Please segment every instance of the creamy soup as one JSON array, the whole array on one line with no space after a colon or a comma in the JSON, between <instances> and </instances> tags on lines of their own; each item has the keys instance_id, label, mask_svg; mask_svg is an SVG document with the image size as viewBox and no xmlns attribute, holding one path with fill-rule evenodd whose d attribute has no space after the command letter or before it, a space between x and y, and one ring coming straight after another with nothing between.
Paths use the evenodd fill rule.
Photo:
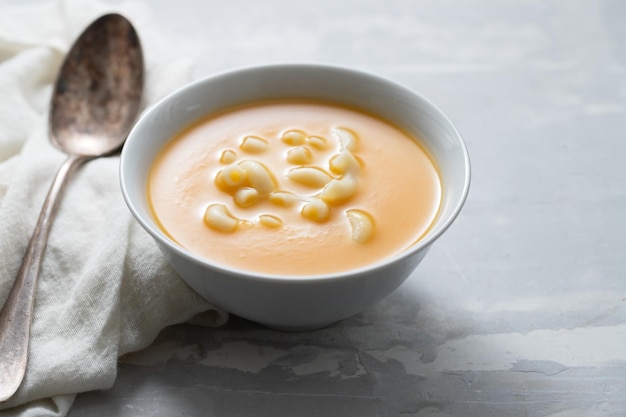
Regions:
<instances>
[{"instance_id":1,"label":"creamy soup","mask_svg":"<svg viewBox=\"0 0 626 417\"><path fill-rule=\"evenodd\" d=\"M416 138L412 138L399 129L376 117L353 109L328 103L301 101L271 101L242 106L209 116L183 131L171 140L158 155L149 175L148 195L153 215L162 229L171 239L192 252L216 263L238 269L278 275L311 275L339 272L366 266L397 254L414 244L428 231L436 217L441 203L441 184L437 169Z\"/></svg>"}]
</instances>

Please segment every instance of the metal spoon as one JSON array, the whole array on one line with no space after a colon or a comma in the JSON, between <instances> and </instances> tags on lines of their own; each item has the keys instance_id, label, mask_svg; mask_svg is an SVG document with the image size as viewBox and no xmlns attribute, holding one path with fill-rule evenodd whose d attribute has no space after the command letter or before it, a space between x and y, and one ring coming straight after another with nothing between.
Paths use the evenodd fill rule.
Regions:
<instances>
[{"instance_id":1,"label":"metal spoon","mask_svg":"<svg viewBox=\"0 0 626 417\"><path fill-rule=\"evenodd\" d=\"M62 66L53 92L49 117L50 139L52 144L68 155L53 181L43 206L14 285L0 314L0 401L5 401L17 391L25 374L36 285L49 232L64 188L70 176L86 161L112 153L120 149L139 112L143 85L143 57L138 35L129 21L119 14L108 14L97 19L82 33L70 50Z\"/></svg>"}]
</instances>

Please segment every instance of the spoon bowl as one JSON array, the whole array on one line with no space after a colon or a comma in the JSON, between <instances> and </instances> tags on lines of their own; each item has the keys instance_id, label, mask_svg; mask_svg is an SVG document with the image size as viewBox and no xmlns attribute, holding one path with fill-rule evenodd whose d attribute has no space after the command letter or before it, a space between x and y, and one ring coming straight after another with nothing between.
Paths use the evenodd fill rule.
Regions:
<instances>
[{"instance_id":1,"label":"spoon bowl","mask_svg":"<svg viewBox=\"0 0 626 417\"><path fill-rule=\"evenodd\" d=\"M143 59L138 36L129 21L119 14L110 14L97 19L82 34L70 50L61 68L52 97L49 123L51 142L65 153L86 156L99 156L118 150L122 145L134 122L140 106L143 78Z\"/></svg>"},{"instance_id":2,"label":"spoon bowl","mask_svg":"<svg viewBox=\"0 0 626 417\"><path fill-rule=\"evenodd\" d=\"M78 38L68 53L59 73L52 96L49 118L50 141L53 145L68 155L55 177L46 198L14 284L0 314L0 403L13 396L21 384L26 370L35 291L48 236L64 188L70 177L83 163L97 157L109 154L121 148L140 110L144 72L143 56L138 36L130 21L118 14L107 14L94 21Z\"/></svg>"}]
</instances>

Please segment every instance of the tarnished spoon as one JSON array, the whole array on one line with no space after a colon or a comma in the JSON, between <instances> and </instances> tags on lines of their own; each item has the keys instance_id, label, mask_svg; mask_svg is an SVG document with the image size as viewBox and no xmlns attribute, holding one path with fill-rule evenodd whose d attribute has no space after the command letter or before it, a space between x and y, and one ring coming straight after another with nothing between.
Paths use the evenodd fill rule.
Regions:
<instances>
[{"instance_id":1,"label":"tarnished spoon","mask_svg":"<svg viewBox=\"0 0 626 417\"><path fill-rule=\"evenodd\" d=\"M13 287L0 314L0 401L5 401L16 392L22 381L26 369L35 290L48 235L64 188L69 178L81 164L89 160L111 153L120 149L139 112L144 78L143 57L138 35L129 21L119 14L108 14L97 19L82 33L70 50L60 70L52 96L49 119L50 139L52 144L68 155L53 181L45 201Z\"/></svg>"}]
</instances>

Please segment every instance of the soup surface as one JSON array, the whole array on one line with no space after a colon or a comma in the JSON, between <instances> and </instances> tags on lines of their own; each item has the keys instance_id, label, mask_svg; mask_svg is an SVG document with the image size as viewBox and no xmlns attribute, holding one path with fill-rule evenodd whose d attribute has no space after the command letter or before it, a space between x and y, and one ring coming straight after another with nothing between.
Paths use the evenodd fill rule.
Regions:
<instances>
[{"instance_id":1,"label":"soup surface","mask_svg":"<svg viewBox=\"0 0 626 417\"><path fill-rule=\"evenodd\" d=\"M278 275L312 275L339 272L366 266L402 252L416 242L427 232L437 215L441 201L441 183L436 167L417 141L383 120L357 110L328 103L301 101L271 101L242 106L202 119L173 138L158 155L149 175L148 196L153 214L163 231L181 246L218 264L238 269Z\"/></svg>"}]
</instances>

